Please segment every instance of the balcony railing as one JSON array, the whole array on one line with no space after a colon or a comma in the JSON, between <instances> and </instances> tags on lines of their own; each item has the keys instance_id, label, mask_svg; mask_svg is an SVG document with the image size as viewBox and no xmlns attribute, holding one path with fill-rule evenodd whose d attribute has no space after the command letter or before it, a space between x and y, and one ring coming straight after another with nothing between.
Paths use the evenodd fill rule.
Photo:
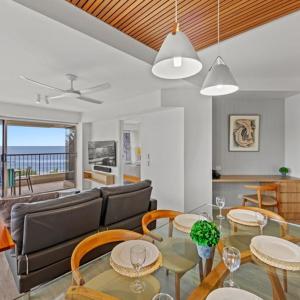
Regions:
<instances>
[{"instance_id":1,"label":"balcony railing","mask_svg":"<svg viewBox=\"0 0 300 300\"><path fill-rule=\"evenodd\" d=\"M36 153L32 154L6 154L7 168L11 168L16 169L23 170L25 171L29 166L31 169L31 175L43 175L57 173L65 173L69 172L74 171L75 167L75 161L76 153Z\"/></svg>"}]
</instances>

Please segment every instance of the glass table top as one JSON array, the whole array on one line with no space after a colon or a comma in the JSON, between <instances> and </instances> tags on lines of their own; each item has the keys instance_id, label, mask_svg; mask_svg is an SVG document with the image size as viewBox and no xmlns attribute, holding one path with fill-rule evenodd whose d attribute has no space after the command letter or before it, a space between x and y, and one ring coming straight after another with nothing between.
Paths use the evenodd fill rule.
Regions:
<instances>
[{"instance_id":1,"label":"glass table top","mask_svg":"<svg viewBox=\"0 0 300 300\"><path fill-rule=\"evenodd\" d=\"M162 237L162 242L155 241L163 256L164 264L178 272L182 271L189 263L191 268L180 279L181 299L205 299L206 296L198 297L197 290L200 283L198 266L193 264L194 259L199 259L196 248L189 235L178 230L173 226L172 239L168 238L169 234L169 222L166 218L157 221L155 229L150 232L158 237ZM84 279L87 287L112 295L120 299L136 299L151 300L153 291L132 295L129 286L133 279L127 278L121 282L111 274L112 268L109 263L110 252L80 267L79 271ZM280 269L271 269L265 264L250 253L250 258L242 264L238 270L234 272L234 280L240 288L251 292L264 299L273 299L274 282L284 287L284 272ZM234 246L244 253L249 250L251 238L260 234L258 227L251 227L238 224L234 229L232 223L226 218L220 220L216 218L218 211L215 206L206 204L195 209L189 213L201 215L208 215L217 225L221 233L221 239L224 246ZM72 275L68 273L59 278L32 291L29 299L53 299L57 300L64 299L66 291L70 286ZM146 286L155 290L157 280L159 283L161 292L168 293L175 298L175 277L173 272L166 273L165 268L160 268L152 274L153 278L145 278ZM300 243L300 225L289 223L281 223L270 218L264 229L264 235L280 237L281 233L280 229L284 225L287 229L288 235ZM300 299L300 271L287 271L287 293L283 294L286 299ZM216 284L212 282L205 287L210 291L221 285L224 278L228 277L228 271ZM221 257L216 249L213 264L213 270L220 265ZM75 299L89 299L83 297ZM174 265L174 256L176 261Z\"/></svg>"}]
</instances>

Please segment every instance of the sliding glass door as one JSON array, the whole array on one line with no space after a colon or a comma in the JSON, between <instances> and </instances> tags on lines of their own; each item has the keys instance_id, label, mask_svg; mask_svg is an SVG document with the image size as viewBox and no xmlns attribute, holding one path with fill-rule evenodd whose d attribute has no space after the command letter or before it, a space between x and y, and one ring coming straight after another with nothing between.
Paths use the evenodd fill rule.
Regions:
<instances>
[{"instance_id":1,"label":"sliding glass door","mask_svg":"<svg viewBox=\"0 0 300 300\"><path fill-rule=\"evenodd\" d=\"M6 195L7 177L6 179L7 160L6 151L7 153L7 140L6 123L4 120L0 120L0 157L1 155L0 164L0 197L5 197Z\"/></svg>"},{"instance_id":2,"label":"sliding glass door","mask_svg":"<svg viewBox=\"0 0 300 300\"><path fill-rule=\"evenodd\" d=\"M74 188L76 184L76 128L72 126L34 121L12 120L0 120L0 197L15 197L35 193L41 193L50 191Z\"/></svg>"}]
</instances>

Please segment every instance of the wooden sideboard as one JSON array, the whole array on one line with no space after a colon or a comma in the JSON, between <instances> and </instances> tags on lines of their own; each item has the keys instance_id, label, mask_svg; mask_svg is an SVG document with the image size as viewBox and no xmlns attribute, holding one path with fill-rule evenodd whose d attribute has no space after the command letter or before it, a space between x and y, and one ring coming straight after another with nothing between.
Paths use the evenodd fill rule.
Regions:
<instances>
[{"instance_id":1,"label":"wooden sideboard","mask_svg":"<svg viewBox=\"0 0 300 300\"><path fill-rule=\"evenodd\" d=\"M113 174L103 172L95 171L84 171L84 178L93 180L100 183L107 185L111 185L115 183L115 175Z\"/></svg>"},{"instance_id":2,"label":"wooden sideboard","mask_svg":"<svg viewBox=\"0 0 300 300\"><path fill-rule=\"evenodd\" d=\"M264 175L266 176L258 175L224 175L217 179L213 179L213 183L246 183L266 184L274 182L279 184L280 188L280 200L281 214L286 220L299 223L300 221L300 178L290 177L288 176L285 178L281 176L271 175Z\"/></svg>"}]
</instances>

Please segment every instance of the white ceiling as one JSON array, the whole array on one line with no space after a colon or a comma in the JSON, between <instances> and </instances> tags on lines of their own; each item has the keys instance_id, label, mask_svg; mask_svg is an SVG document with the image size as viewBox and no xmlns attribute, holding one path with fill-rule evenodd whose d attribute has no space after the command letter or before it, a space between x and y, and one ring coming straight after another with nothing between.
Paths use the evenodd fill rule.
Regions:
<instances>
[{"instance_id":1,"label":"white ceiling","mask_svg":"<svg viewBox=\"0 0 300 300\"><path fill-rule=\"evenodd\" d=\"M189 84L182 81L166 81L155 78L151 73L151 62L154 54L152 50L121 33L62 0L45 0L41 1L23 0L16 0L43 13L41 14L9 0L2 0L0 14L0 102L18 103L30 105L35 105L36 93L54 95L46 89L33 86L19 79L18 75L22 74L40 81L62 88L68 88L68 84L63 75L67 73L73 73L79 76L79 80L75 83L75 87L80 89L98 84L105 81L109 81L113 87L109 90L89 95L107 103L130 99L135 96L151 92L157 89ZM230 66L242 90L263 91L279 91L287 95L300 90L300 11L225 41L221 46L221 55ZM52 104L50 108L78 111L90 111L101 108L101 106L87 104L74 99L64 99ZM204 75L217 54L216 47L213 46L199 52L199 56L204 64L204 70L198 75L193 77L189 82L200 86ZM47 18L44 14L54 19Z\"/></svg>"},{"instance_id":2,"label":"white ceiling","mask_svg":"<svg viewBox=\"0 0 300 300\"><path fill-rule=\"evenodd\" d=\"M171 87L174 83L157 79L152 75L150 65L129 55L66 26L61 24L10 0L1 0L0 21L0 102L18 103L38 106L35 102L37 93L44 95L55 95L56 93L50 90L36 86L19 79L20 74L48 84L62 88L70 88L63 74L70 73L78 75L79 79L74 85L79 89L92 86L107 81L111 83L111 89L87 95L106 102L123 100L164 87ZM87 103L74 99L62 99L53 101L50 107L66 110L79 111L86 111L98 109L102 106ZM49 107L45 103L40 106ZM183 86L188 84L182 81Z\"/></svg>"}]
</instances>

